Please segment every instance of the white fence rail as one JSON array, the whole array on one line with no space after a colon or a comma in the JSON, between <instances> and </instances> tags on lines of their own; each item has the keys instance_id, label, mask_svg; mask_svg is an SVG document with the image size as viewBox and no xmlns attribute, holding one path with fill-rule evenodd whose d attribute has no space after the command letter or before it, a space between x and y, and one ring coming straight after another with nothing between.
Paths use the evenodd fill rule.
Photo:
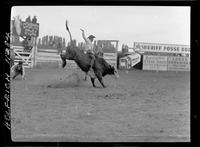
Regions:
<instances>
[{"instance_id":1,"label":"white fence rail","mask_svg":"<svg viewBox=\"0 0 200 147\"><path fill-rule=\"evenodd\" d=\"M61 67L61 63L62 63L60 56L57 52L57 50L49 49L38 49L37 53L36 54L36 66L38 65L42 65L44 63L57 63L57 66L60 67ZM77 68L77 66L75 62L73 61L67 60L66 68Z\"/></svg>"},{"instance_id":2,"label":"white fence rail","mask_svg":"<svg viewBox=\"0 0 200 147\"><path fill-rule=\"evenodd\" d=\"M24 48L21 46L11 46L11 49L12 47L15 54L14 64L16 64L20 61L22 61L24 65L25 68L32 68L33 66L33 51L29 52L24 52Z\"/></svg>"}]
</instances>

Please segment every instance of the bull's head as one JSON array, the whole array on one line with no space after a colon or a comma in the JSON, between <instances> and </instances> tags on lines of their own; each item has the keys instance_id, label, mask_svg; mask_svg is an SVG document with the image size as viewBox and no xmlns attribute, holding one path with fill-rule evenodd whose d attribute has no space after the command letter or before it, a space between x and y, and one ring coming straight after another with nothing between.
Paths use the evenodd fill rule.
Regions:
<instances>
[{"instance_id":1,"label":"bull's head","mask_svg":"<svg viewBox=\"0 0 200 147\"><path fill-rule=\"evenodd\" d=\"M110 65L109 66L110 68L108 74L116 75L114 76L117 78L119 78L119 74L117 70L114 66Z\"/></svg>"}]
</instances>

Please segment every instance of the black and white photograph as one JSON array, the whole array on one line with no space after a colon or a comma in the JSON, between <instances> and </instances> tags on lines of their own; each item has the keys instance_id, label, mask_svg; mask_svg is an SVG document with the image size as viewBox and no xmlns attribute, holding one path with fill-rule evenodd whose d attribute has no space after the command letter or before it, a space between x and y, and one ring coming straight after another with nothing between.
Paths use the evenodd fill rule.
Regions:
<instances>
[{"instance_id":1,"label":"black and white photograph","mask_svg":"<svg viewBox=\"0 0 200 147\"><path fill-rule=\"evenodd\" d=\"M190 42L190 20L191 6L83 6L79 6L13 6L11 10L10 25L10 96L11 118L11 141L16 142L142 142L191 142L190 117Z\"/></svg>"}]
</instances>

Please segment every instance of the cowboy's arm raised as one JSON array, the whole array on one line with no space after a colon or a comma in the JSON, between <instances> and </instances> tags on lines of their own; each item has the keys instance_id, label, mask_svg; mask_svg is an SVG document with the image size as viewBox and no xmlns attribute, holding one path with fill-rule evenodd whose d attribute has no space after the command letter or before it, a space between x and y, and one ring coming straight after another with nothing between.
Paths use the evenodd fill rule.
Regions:
<instances>
[{"instance_id":1,"label":"cowboy's arm raised","mask_svg":"<svg viewBox=\"0 0 200 147\"><path fill-rule=\"evenodd\" d=\"M88 41L86 37L83 29L79 29L82 31L82 36L85 41L85 42L89 42Z\"/></svg>"}]
</instances>

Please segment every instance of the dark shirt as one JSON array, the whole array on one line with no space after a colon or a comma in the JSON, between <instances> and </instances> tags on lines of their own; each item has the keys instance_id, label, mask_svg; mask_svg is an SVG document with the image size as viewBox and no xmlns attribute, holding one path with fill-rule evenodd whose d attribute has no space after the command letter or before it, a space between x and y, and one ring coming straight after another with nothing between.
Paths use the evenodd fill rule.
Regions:
<instances>
[{"instance_id":1,"label":"dark shirt","mask_svg":"<svg viewBox=\"0 0 200 147\"><path fill-rule=\"evenodd\" d=\"M37 20L35 16L32 20L32 23L37 23Z\"/></svg>"},{"instance_id":2,"label":"dark shirt","mask_svg":"<svg viewBox=\"0 0 200 147\"><path fill-rule=\"evenodd\" d=\"M15 70L15 72L22 74L23 72L23 70L22 65L17 65L14 70Z\"/></svg>"}]
</instances>

